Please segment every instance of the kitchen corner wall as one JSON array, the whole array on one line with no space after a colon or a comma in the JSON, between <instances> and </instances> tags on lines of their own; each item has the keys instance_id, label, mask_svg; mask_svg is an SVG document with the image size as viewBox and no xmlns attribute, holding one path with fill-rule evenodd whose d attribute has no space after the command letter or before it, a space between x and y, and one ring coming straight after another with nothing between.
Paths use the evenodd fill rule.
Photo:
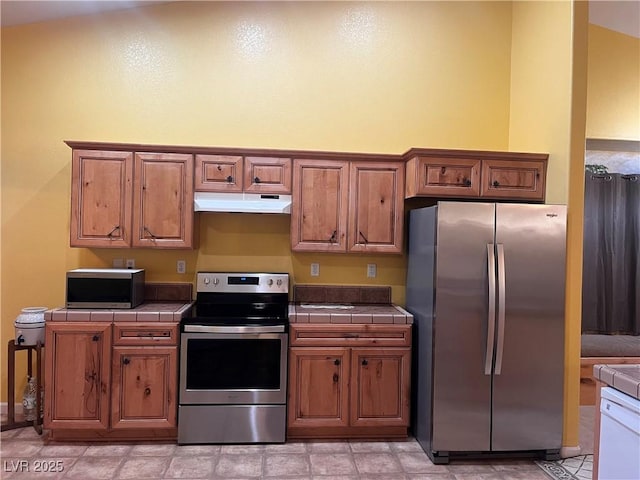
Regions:
<instances>
[{"instance_id":1,"label":"kitchen corner wall","mask_svg":"<svg viewBox=\"0 0 640 480\"><path fill-rule=\"evenodd\" d=\"M511 96L514 84L521 92L534 88L538 78L513 80L512 67L523 50L511 49L515 39L536 43L550 20L563 35L537 47L538 59L554 51L545 68L571 69L571 14L564 7L534 7L531 13L541 21L520 22L530 6L547 2L178 2L2 29L2 136L1 329L3 345L13 336L13 321L23 306L60 306L64 299L64 271L81 266L109 266L113 258L135 258L137 265L147 269L149 281L190 281L197 270L287 270L297 283L392 285L394 302L404 304L406 256L291 254L289 246L289 216L199 214L200 247L193 251L69 249L71 154L63 139L154 144L225 146L396 153L415 147L503 150L518 149L549 153L548 201L566 201L569 170L566 152L570 132L564 127L518 142L513 140L515 124L534 106ZM565 115L572 91L554 87L552 76L549 91L540 85L536 95ZM378 264L378 278L366 279L366 263ZM175 274L177 259L187 260L187 275ZM320 277L309 277L310 263L320 263ZM6 367L2 364L2 401L6 401ZM537 109L538 121L546 121L545 112ZM567 426L577 432L577 423Z\"/></svg>"}]
</instances>

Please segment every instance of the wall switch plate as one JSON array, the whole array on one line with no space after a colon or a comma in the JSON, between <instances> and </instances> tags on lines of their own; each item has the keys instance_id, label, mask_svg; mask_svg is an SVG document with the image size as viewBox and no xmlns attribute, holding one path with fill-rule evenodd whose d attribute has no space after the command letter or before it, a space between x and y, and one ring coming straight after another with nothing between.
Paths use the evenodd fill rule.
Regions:
<instances>
[{"instance_id":1,"label":"wall switch plate","mask_svg":"<svg viewBox=\"0 0 640 480\"><path fill-rule=\"evenodd\" d=\"M311 266L311 270L310 272L311 276L319 276L320 272L320 268L319 263L312 263Z\"/></svg>"},{"instance_id":2,"label":"wall switch plate","mask_svg":"<svg viewBox=\"0 0 640 480\"><path fill-rule=\"evenodd\" d=\"M177 273L182 274L184 274L186 271L186 261L184 260L178 260L177 263Z\"/></svg>"},{"instance_id":3,"label":"wall switch plate","mask_svg":"<svg viewBox=\"0 0 640 480\"><path fill-rule=\"evenodd\" d=\"M377 274L377 268L376 264L367 264L367 277L370 278L375 278Z\"/></svg>"},{"instance_id":4,"label":"wall switch plate","mask_svg":"<svg viewBox=\"0 0 640 480\"><path fill-rule=\"evenodd\" d=\"M112 263L112 267L115 268L121 269L124 268L124 259L120 258L115 258L117 259L113 259Z\"/></svg>"},{"instance_id":5,"label":"wall switch plate","mask_svg":"<svg viewBox=\"0 0 640 480\"><path fill-rule=\"evenodd\" d=\"M126 267L127 269L131 269L135 268L135 259L126 259Z\"/></svg>"}]
</instances>

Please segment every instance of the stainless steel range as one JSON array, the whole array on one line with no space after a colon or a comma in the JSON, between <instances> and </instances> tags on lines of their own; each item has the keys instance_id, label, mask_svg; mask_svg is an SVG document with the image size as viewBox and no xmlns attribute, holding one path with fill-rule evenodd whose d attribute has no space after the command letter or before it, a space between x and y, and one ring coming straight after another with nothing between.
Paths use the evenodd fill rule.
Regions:
<instances>
[{"instance_id":1,"label":"stainless steel range","mask_svg":"<svg viewBox=\"0 0 640 480\"><path fill-rule=\"evenodd\" d=\"M288 274L274 273L230 273L198 272L197 277L195 315L181 321L181 336L178 444L235 443L276 443L285 441L288 329L288 299L289 281Z\"/></svg>"}]
</instances>

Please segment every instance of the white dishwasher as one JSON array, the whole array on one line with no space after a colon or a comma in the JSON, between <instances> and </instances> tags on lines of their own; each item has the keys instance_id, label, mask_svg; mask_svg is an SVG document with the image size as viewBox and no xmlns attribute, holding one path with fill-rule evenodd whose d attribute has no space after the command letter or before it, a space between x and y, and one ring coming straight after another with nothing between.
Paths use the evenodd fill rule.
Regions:
<instances>
[{"instance_id":1,"label":"white dishwasher","mask_svg":"<svg viewBox=\"0 0 640 480\"><path fill-rule=\"evenodd\" d=\"M598 476L598 480L640 480L640 400L634 398L611 387L603 387L601 393L600 409L601 415Z\"/></svg>"}]
</instances>

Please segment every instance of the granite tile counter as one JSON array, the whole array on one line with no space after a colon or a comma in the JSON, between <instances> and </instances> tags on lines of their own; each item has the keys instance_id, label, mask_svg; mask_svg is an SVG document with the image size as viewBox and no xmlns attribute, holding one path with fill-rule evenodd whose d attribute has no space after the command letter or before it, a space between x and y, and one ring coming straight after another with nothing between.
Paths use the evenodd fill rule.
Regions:
<instances>
[{"instance_id":1,"label":"granite tile counter","mask_svg":"<svg viewBox=\"0 0 640 480\"><path fill-rule=\"evenodd\" d=\"M636 399L640 400L640 365L636 364L617 364L615 365L595 365L593 369L593 376L599 381Z\"/></svg>"},{"instance_id":2,"label":"granite tile counter","mask_svg":"<svg viewBox=\"0 0 640 480\"><path fill-rule=\"evenodd\" d=\"M361 305L339 304L291 304L289 310L289 319L290 323L307 323L362 324L413 324L413 316L408 312L400 307L393 305Z\"/></svg>"},{"instance_id":3,"label":"granite tile counter","mask_svg":"<svg viewBox=\"0 0 640 480\"><path fill-rule=\"evenodd\" d=\"M391 288L376 286L334 286L312 285L295 285L294 290L294 301L289 308L289 323L322 323L345 324L413 324L413 316L405 310L391 303Z\"/></svg>"},{"instance_id":4,"label":"granite tile counter","mask_svg":"<svg viewBox=\"0 0 640 480\"><path fill-rule=\"evenodd\" d=\"M49 310L45 312L45 321L51 321L55 322L66 321L74 321L85 322L89 321L110 322L178 322L183 318L190 315L194 302L145 302L137 307L130 309L77 309L57 308Z\"/></svg>"}]
</instances>

